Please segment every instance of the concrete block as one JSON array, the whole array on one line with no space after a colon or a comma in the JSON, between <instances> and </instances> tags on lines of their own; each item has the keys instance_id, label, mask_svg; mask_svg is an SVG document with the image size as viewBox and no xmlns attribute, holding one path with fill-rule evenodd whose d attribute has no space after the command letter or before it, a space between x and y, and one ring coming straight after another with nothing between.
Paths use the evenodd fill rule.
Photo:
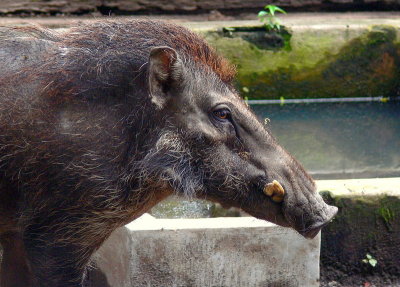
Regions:
<instances>
[{"instance_id":1,"label":"concrete block","mask_svg":"<svg viewBox=\"0 0 400 287\"><path fill-rule=\"evenodd\" d=\"M237 218L168 219L155 219L148 214L141 218L116 231L96 254L94 259L98 267L89 274L90 286L141 287L155 286L198 287L214 286L223 287L238 286L242 287L289 286L319 286L319 257L320 235L312 240L304 239L293 230L281 227L249 217Z\"/></svg>"}]
</instances>

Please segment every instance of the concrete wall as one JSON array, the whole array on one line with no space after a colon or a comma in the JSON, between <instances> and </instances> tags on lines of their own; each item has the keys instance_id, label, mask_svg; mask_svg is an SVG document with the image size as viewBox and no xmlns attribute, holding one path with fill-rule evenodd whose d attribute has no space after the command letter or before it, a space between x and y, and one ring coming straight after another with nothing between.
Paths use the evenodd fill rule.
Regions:
<instances>
[{"instance_id":1,"label":"concrete wall","mask_svg":"<svg viewBox=\"0 0 400 287\"><path fill-rule=\"evenodd\" d=\"M400 21L387 22L382 19L374 19L370 22L354 21L350 19L336 20L336 23L320 23L325 20L321 18L319 23L296 24L292 25L288 23L287 30L280 34L263 31L252 31L245 27L232 25L230 30L224 32L214 31L205 32L207 40L219 51L238 67L238 71L236 84L242 95L252 99L281 99L347 97L375 97L379 96L390 97L398 95L400 88L400 56L399 33ZM302 20L307 21L312 20L311 16Z\"/></svg>"},{"instance_id":2,"label":"concrete wall","mask_svg":"<svg viewBox=\"0 0 400 287\"><path fill-rule=\"evenodd\" d=\"M92 286L138 287L145 286L178 286L205 287L210 286L229 287L233 286L250 287L281 286L293 287L298 286L319 286L319 249L320 239L319 235L312 240L304 239L293 230L276 226L267 222L248 217L244 218L173 219L155 219L148 214L114 233L94 257L99 269L93 270L89 276Z\"/></svg>"},{"instance_id":3,"label":"concrete wall","mask_svg":"<svg viewBox=\"0 0 400 287\"><path fill-rule=\"evenodd\" d=\"M0 14L55 14L59 13L66 14L86 14L95 12L107 15L111 13L123 14L132 13L147 13L151 12L172 13L191 13L208 12L214 10L218 10L224 12L234 12L239 13L245 10L259 10L270 2L262 0L250 0L246 1L238 0L221 1L205 0L173 0L169 1L163 0L146 0L142 1L134 0L71 0L67 1L57 0L2 0L0 6ZM309 9L317 10L330 9L364 9L368 8L377 9L385 9L396 8L400 6L400 0L332 0L328 1L316 0L279 0L272 2L282 7L294 10Z\"/></svg>"}]
</instances>

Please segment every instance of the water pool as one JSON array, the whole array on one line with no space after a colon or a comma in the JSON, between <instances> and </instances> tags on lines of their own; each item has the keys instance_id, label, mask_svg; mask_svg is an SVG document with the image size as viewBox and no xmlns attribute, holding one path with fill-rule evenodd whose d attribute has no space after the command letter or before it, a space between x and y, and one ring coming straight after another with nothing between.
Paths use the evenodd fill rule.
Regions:
<instances>
[{"instance_id":1,"label":"water pool","mask_svg":"<svg viewBox=\"0 0 400 287\"><path fill-rule=\"evenodd\" d=\"M301 104L261 104L251 105L252 109L262 120L270 118L268 125L280 144L299 160L316 179L380 177L400 176L400 101L393 101L388 103L378 102L313 103Z\"/></svg>"}]
</instances>

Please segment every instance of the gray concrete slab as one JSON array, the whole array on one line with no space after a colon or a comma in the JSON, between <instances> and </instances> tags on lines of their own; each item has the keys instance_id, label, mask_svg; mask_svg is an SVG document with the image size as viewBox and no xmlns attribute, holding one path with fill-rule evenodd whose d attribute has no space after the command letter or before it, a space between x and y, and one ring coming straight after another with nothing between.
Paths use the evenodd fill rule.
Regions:
<instances>
[{"instance_id":1,"label":"gray concrete slab","mask_svg":"<svg viewBox=\"0 0 400 287\"><path fill-rule=\"evenodd\" d=\"M106 16L83 16L79 17L75 16L43 17L0 17L0 25L36 24L51 27L65 27L101 20L111 20L115 19L120 20L138 19L142 18L151 19L160 19L175 22L197 30L212 30L224 27L241 26L252 26L261 24L255 13L248 13L233 17L223 17L218 20L210 20L209 14L191 15L171 15L139 16L141 15L112 17ZM400 26L400 12L395 11L391 12L354 12L332 13L290 13L286 15L279 15L281 24L292 28L296 27L300 29L312 28L316 29L335 28L341 27L346 28L364 27L374 25L387 25Z\"/></svg>"},{"instance_id":2,"label":"gray concrete slab","mask_svg":"<svg viewBox=\"0 0 400 287\"><path fill-rule=\"evenodd\" d=\"M393 178L378 178L356 179L325 180L320 180L316 181L318 191L329 191L335 196L352 196L361 195L365 196L388 195L400 197L400 177L395 177Z\"/></svg>"},{"instance_id":3,"label":"gray concrete slab","mask_svg":"<svg viewBox=\"0 0 400 287\"><path fill-rule=\"evenodd\" d=\"M214 286L225 287L238 286L242 287L289 286L319 286L319 253L320 239L319 235L312 240L304 239L293 230L281 227L253 218L166 219L157 219L146 215L114 233L96 255L96 261L103 275L102 280L106 280L108 285L101 285L99 281L93 282L94 286L116 286L120 287L137 286L184 286L199 287Z\"/></svg>"}]
</instances>

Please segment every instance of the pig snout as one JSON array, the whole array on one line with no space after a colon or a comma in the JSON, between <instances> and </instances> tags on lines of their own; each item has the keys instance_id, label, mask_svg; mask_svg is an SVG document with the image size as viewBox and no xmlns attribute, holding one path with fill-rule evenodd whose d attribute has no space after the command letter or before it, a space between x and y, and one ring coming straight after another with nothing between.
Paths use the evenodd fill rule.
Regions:
<instances>
[{"instance_id":1,"label":"pig snout","mask_svg":"<svg viewBox=\"0 0 400 287\"><path fill-rule=\"evenodd\" d=\"M325 212L325 216L318 220L313 224L309 226L304 230L300 231L300 232L304 237L312 239L313 238L317 235L319 231L331 221L337 213L338 212L338 208L334 206L332 206L325 204L326 205L324 208Z\"/></svg>"},{"instance_id":2,"label":"pig snout","mask_svg":"<svg viewBox=\"0 0 400 287\"><path fill-rule=\"evenodd\" d=\"M272 182L266 184L263 189L263 193L269 197L276 203L281 203L284 215L289 224L303 236L307 238L314 238L322 228L328 224L334 217L338 211L337 207L326 204L315 188L315 184L309 185L307 189L304 185L300 189L298 184L291 186L297 186L297 188L293 187L289 189L284 188L280 182L274 179Z\"/></svg>"}]
</instances>

